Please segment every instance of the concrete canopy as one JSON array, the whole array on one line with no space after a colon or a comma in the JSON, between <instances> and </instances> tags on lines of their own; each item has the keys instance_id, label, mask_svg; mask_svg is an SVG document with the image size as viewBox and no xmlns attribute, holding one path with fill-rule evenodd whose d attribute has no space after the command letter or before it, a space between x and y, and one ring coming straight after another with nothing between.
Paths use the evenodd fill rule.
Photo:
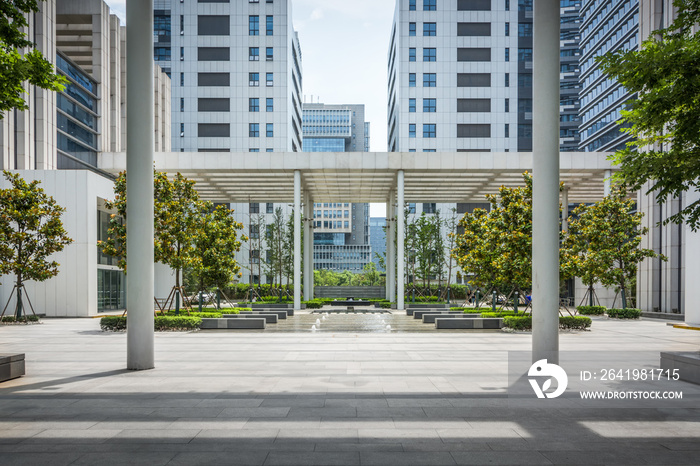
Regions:
<instances>
[{"instance_id":1,"label":"concrete canopy","mask_svg":"<svg viewBox=\"0 0 700 466\"><path fill-rule=\"evenodd\" d=\"M302 190L309 195L313 202L358 202L385 203L389 198L391 190L396 189L397 170L403 170L405 175L405 202L435 202L439 203L484 202L484 195L496 193L501 185L511 186L522 185L522 172L532 172L533 156L529 152L485 153L297 153L163 152L155 154L155 169L168 173L180 173L197 182L196 188L204 198L216 202L291 202L294 197L294 171L300 169ZM567 198L570 203L593 202L603 198L605 173L615 169L607 159L609 153L579 152L561 152L560 157L561 179L569 189ZM99 160L99 168L115 175L126 168L126 153L103 153Z\"/></svg>"}]
</instances>

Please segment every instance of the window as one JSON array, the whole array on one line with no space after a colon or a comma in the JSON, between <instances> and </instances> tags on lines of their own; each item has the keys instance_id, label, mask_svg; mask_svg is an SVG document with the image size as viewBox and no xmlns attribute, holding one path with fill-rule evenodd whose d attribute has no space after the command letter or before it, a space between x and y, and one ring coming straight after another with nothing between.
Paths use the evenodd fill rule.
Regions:
<instances>
[{"instance_id":1,"label":"window","mask_svg":"<svg viewBox=\"0 0 700 466\"><path fill-rule=\"evenodd\" d=\"M457 62L475 62L482 61L487 62L491 60L491 48L457 48Z\"/></svg>"},{"instance_id":2,"label":"window","mask_svg":"<svg viewBox=\"0 0 700 466\"><path fill-rule=\"evenodd\" d=\"M249 152L256 153L258 153L259 152L259 148L249 148Z\"/></svg>"},{"instance_id":3,"label":"window","mask_svg":"<svg viewBox=\"0 0 700 466\"><path fill-rule=\"evenodd\" d=\"M436 6L437 0L424 0L423 3L423 10L426 11L436 11Z\"/></svg>"},{"instance_id":4,"label":"window","mask_svg":"<svg viewBox=\"0 0 700 466\"><path fill-rule=\"evenodd\" d=\"M532 138L532 125L530 124L518 124L518 138Z\"/></svg>"},{"instance_id":5,"label":"window","mask_svg":"<svg viewBox=\"0 0 700 466\"><path fill-rule=\"evenodd\" d=\"M274 124L272 123L267 123L266 126L266 137L273 137L274 135Z\"/></svg>"},{"instance_id":6,"label":"window","mask_svg":"<svg viewBox=\"0 0 700 466\"><path fill-rule=\"evenodd\" d=\"M416 9L416 0L409 0L409 11L415 11Z\"/></svg>"},{"instance_id":7,"label":"window","mask_svg":"<svg viewBox=\"0 0 700 466\"><path fill-rule=\"evenodd\" d=\"M259 137L259 124L257 123L250 123L249 126L249 137Z\"/></svg>"},{"instance_id":8,"label":"window","mask_svg":"<svg viewBox=\"0 0 700 466\"><path fill-rule=\"evenodd\" d=\"M249 224L249 238L252 239L258 239L260 238L259 225L255 224L251 224L250 226Z\"/></svg>"},{"instance_id":9,"label":"window","mask_svg":"<svg viewBox=\"0 0 700 466\"><path fill-rule=\"evenodd\" d=\"M267 147L266 152L274 152L273 148L268 148Z\"/></svg>"},{"instance_id":10,"label":"window","mask_svg":"<svg viewBox=\"0 0 700 466\"><path fill-rule=\"evenodd\" d=\"M249 213L254 214L260 213L259 212L259 203L249 203Z\"/></svg>"},{"instance_id":11,"label":"window","mask_svg":"<svg viewBox=\"0 0 700 466\"><path fill-rule=\"evenodd\" d=\"M408 78L409 76L409 87L416 87L416 74L414 73L409 73Z\"/></svg>"},{"instance_id":12,"label":"window","mask_svg":"<svg viewBox=\"0 0 700 466\"><path fill-rule=\"evenodd\" d=\"M423 76L423 87L436 87L436 73L424 73Z\"/></svg>"},{"instance_id":13,"label":"window","mask_svg":"<svg viewBox=\"0 0 700 466\"><path fill-rule=\"evenodd\" d=\"M424 98L423 101L423 112L432 113L436 112L436 99L434 98Z\"/></svg>"},{"instance_id":14,"label":"window","mask_svg":"<svg viewBox=\"0 0 700 466\"><path fill-rule=\"evenodd\" d=\"M510 102L508 98L505 99L504 108L504 112L508 113L510 111L509 109L510 105L509 104Z\"/></svg>"},{"instance_id":15,"label":"window","mask_svg":"<svg viewBox=\"0 0 700 466\"><path fill-rule=\"evenodd\" d=\"M414 22L410 22L409 25L409 36L416 36L416 23Z\"/></svg>"},{"instance_id":16,"label":"window","mask_svg":"<svg viewBox=\"0 0 700 466\"><path fill-rule=\"evenodd\" d=\"M185 127L184 123L181 123L180 126L180 137L184 137L185 133Z\"/></svg>"},{"instance_id":17,"label":"window","mask_svg":"<svg viewBox=\"0 0 700 466\"><path fill-rule=\"evenodd\" d=\"M202 87L209 86L230 86L230 73L198 73L198 86Z\"/></svg>"},{"instance_id":18,"label":"window","mask_svg":"<svg viewBox=\"0 0 700 466\"><path fill-rule=\"evenodd\" d=\"M274 204L272 203L266 203L266 213L270 214L274 213Z\"/></svg>"},{"instance_id":19,"label":"window","mask_svg":"<svg viewBox=\"0 0 700 466\"><path fill-rule=\"evenodd\" d=\"M201 36L222 35L226 36L230 35L230 19L228 15L223 15L209 16L201 15L197 17L198 23L198 35Z\"/></svg>"},{"instance_id":20,"label":"window","mask_svg":"<svg viewBox=\"0 0 700 466\"><path fill-rule=\"evenodd\" d=\"M510 137L509 124L505 124L504 127L504 137Z\"/></svg>"},{"instance_id":21,"label":"window","mask_svg":"<svg viewBox=\"0 0 700 466\"><path fill-rule=\"evenodd\" d=\"M180 47L180 60L183 61L184 61L184 47Z\"/></svg>"},{"instance_id":22,"label":"window","mask_svg":"<svg viewBox=\"0 0 700 466\"><path fill-rule=\"evenodd\" d=\"M518 51L518 61L521 62L531 62L533 59L533 49L531 48L519 48Z\"/></svg>"},{"instance_id":23,"label":"window","mask_svg":"<svg viewBox=\"0 0 700 466\"><path fill-rule=\"evenodd\" d=\"M180 86L184 86L184 81L185 79L184 74L182 71L180 74Z\"/></svg>"},{"instance_id":24,"label":"window","mask_svg":"<svg viewBox=\"0 0 700 466\"><path fill-rule=\"evenodd\" d=\"M505 0L505 11L510 11L510 0Z\"/></svg>"},{"instance_id":25,"label":"window","mask_svg":"<svg viewBox=\"0 0 700 466\"><path fill-rule=\"evenodd\" d=\"M249 112L259 112L259 98L249 98Z\"/></svg>"},{"instance_id":26,"label":"window","mask_svg":"<svg viewBox=\"0 0 700 466\"><path fill-rule=\"evenodd\" d=\"M457 87L491 87L491 75L488 73L457 73Z\"/></svg>"},{"instance_id":27,"label":"window","mask_svg":"<svg viewBox=\"0 0 700 466\"><path fill-rule=\"evenodd\" d=\"M490 137L490 124L457 124L457 138L486 138Z\"/></svg>"},{"instance_id":28,"label":"window","mask_svg":"<svg viewBox=\"0 0 700 466\"><path fill-rule=\"evenodd\" d=\"M259 73L249 73L249 86L252 87L258 87L259 85Z\"/></svg>"},{"instance_id":29,"label":"window","mask_svg":"<svg viewBox=\"0 0 700 466\"><path fill-rule=\"evenodd\" d=\"M251 15L250 17L249 15L249 35L251 36L255 36L259 35L259 16L255 15Z\"/></svg>"},{"instance_id":30,"label":"window","mask_svg":"<svg viewBox=\"0 0 700 466\"><path fill-rule=\"evenodd\" d=\"M409 48L409 62L416 62L416 48Z\"/></svg>"},{"instance_id":31,"label":"window","mask_svg":"<svg viewBox=\"0 0 700 466\"><path fill-rule=\"evenodd\" d=\"M432 22L425 22L427 23L423 23L423 36L436 36L436 23Z\"/></svg>"},{"instance_id":32,"label":"window","mask_svg":"<svg viewBox=\"0 0 700 466\"><path fill-rule=\"evenodd\" d=\"M423 137L426 138L435 138L436 136L436 124L423 124Z\"/></svg>"},{"instance_id":33,"label":"window","mask_svg":"<svg viewBox=\"0 0 700 466\"><path fill-rule=\"evenodd\" d=\"M510 85L510 77L509 73L505 73L505 81L504 85L505 87L509 87Z\"/></svg>"},{"instance_id":34,"label":"window","mask_svg":"<svg viewBox=\"0 0 700 466\"><path fill-rule=\"evenodd\" d=\"M273 47L266 47L266 61L272 61L273 59Z\"/></svg>"},{"instance_id":35,"label":"window","mask_svg":"<svg viewBox=\"0 0 700 466\"><path fill-rule=\"evenodd\" d=\"M505 24L505 36L510 36L510 24L511 23L507 22Z\"/></svg>"},{"instance_id":36,"label":"window","mask_svg":"<svg viewBox=\"0 0 700 466\"><path fill-rule=\"evenodd\" d=\"M416 149L409 149L408 151L409 153L416 152Z\"/></svg>"},{"instance_id":37,"label":"window","mask_svg":"<svg viewBox=\"0 0 700 466\"><path fill-rule=\"evenodd\" d=\"M518 74L518 87L532 87L532 74L527 74L522 73Z\"/></svg>"},{"instance_id":38,"label":"window","mask_svg":"<svg viewBox=\"0 0 700 466\"><path fill-rule=\"evenodd\" d=\"M266 86L268 87L272 87L274 83L273 77L273 73L269 72L267 73L266 74Z\"/></svg>"},{"instance_id":39,"label":"window","mask_svg":"<svg viewBox=\"0 0 700 466\"><path fill-rule=\"evenodd\" d=\"M508 62L510 61L510 52L509 48L505 48L505 61Z\"/></svg>"},{"instance_id":40,"label":"window","mask_svg":"<svg viewBox=\"0 0 700 466\"><path fill-rule=\"evenodd\" d=\"M274 30L273 21L273 16L269 15L267 16L266 17L266 35L270 36L273 35Z\"/></svg>"},{"instance_id":41,"label":"window","mask_svg":"<svg viewBox=\"0 0 700 466\"><path fill-rule=\"evenodd\" d=\"M249 61L259 61L259 48L257 47L249 47Z\"/></svg>"},{"instance_id":42,"label":"window","mask_svg":"<svg viewBox=\"0 0 700 466\"><path fill-rule=\"evenodd\" d=\"M533 9L533 0L518 0L518 10L521 11L532 11Z\"/></svg>"},{"instance_id":43,"label":"window","mask_svg":"<svg viewBox=\"0 0 700 466\"><path fill-rule=\"evenodd\" d=\"M533 24L531 23L519 23L518 28L518 36L521 37L532 37L533 33Z\"/></svg>"},{"instance_id":44,"label":"window","mask_svg":"<svg viewBox=\"0 0 700 466\"><path fill-rule=\"evenodd\" d=\"M230 61L230 47L198 47L198 61Z\"/></svg>"},{"instance_id":45,"label":"window","mask_svg":"<svg viewBox=\"0 0 700 466\"><path fill-rule=\"evenodd\" d=\"M154 47L154 60L157 61L170 61L171 59L171 48L169 47Z\"/></svg>"},{"instance_id":46,"label":"window","mask_svg":"<svg viewBox=\"0 0 700 466\"><path fill-rule=\"evenodd\" d=\"M180 112L184 112L184 108L185 104L184 102L184 98L180 98Z\"/></svg>"},{"instance_id":47,"label":"window","mask_svg":"<svg viewBox=\"0 0 700 466\"><path fill-rule=\"evenodd\" d=\"M424 48L423 51L423 61L426 62L435 62L436 60L436 48Z\"/></svg>"},{"instance_id":48,"label":"window","mask_svg":"<svg viewBox=\"0 0 700 466\"><path fill-rule=\"evenodd\" d=\"M528 113L532 112L532 99L526 98L522 98L518 99L518 112L521 113Z\"/></svg>"},{"instance_id":49,"label":"window","mask_svg":"<svg viewBox=\"0 0 700 466\"><path fill-rule=\"evenodd\" d=\"M274 99L272 98L266 98L266 110L267 112L271 112L274 111Z\"/></svg>"},{"instance_id":50,"label":"window","mask_svg":"<svg viewBox=\"0 0 700 466\"><path fill-rule=\"evenodd\" d=\"M491 0L458 0L457 5L457 11L491 11Z\"/></svg>"},{"instance_id":51,"label":"window","mask_svg":"<svg viewBox=\"0 0 700 466\"><path fill-rule=\"evenodd\" d=\"M409 138L415 138L416 136L416 124L409 124Z\"/></svg>"},{"instance_id":52,"label":"window","mask_svg":"<svg viewBox=\"0 0 700 466\"><path fill-rule=\"evenodd\" d=\"M414 113L416 112L416 99L414 98L409 98L409 112Z\"/></svg>"},{"instance_id":53,"label":"window","mask_svg":"<svg viewBox=\"0 0 700 466\"><path fill-rule=\"evenodd\" d=\"M224 124L214 123L198 123L198 137L230 137L230 126L228 123Z\"/></svg>"},{"instance_id":54,"label":"window","mask_svg":"<svg viewBox=\"0 0 700 466\"><path fill-rule=\"evenodd\" d=\"M491 23L487 22L477 22L461 23L461 22L457 24L457 36L461 37L468 36L491 36Z\"/></svg>"}]
</instances>

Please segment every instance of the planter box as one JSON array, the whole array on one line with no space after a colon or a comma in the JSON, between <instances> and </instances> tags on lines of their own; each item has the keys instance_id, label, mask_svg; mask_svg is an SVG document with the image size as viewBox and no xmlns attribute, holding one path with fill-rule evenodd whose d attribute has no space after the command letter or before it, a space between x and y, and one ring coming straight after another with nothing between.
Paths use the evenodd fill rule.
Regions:
<instances>
[{"instance_id":1,"label":"planter box","mask_svg":"<svg viewBox=\"0 0 700 466\"><path fill-rule=\"evenodd\" d=\"M16 378L25 375L25 353L20 353L18 354L0 354L0 382Z\"/></svg>"}]
</instances>

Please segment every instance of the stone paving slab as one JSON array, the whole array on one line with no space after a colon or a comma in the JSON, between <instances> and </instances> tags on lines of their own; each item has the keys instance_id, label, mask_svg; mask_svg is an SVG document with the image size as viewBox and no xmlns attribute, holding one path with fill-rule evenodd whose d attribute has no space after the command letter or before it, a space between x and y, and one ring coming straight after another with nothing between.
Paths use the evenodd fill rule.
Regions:
<instances>
[{"instance_id":1,"label":"stone paving slab","mask_svg":"<svg viewBox=\"0 0 700 466\"><path fill-rule=\"evenodd\" d=\"M0 353L26 352L27 375L0 384L0 465L5 465L180 464L320 465L591 464L700 464L700 407L627 409L523 407L507 400L507 351L529 351L532 337L527 333L441 333L399 312L391 315L345 315L321 316L302 313L275 326L279 330L156 333L156 369L138 372L124 370L126 334L101 332L96 319L47 319L42 325L0 327ZM636 351L640 352L697 351L699 341L695 333L674 329L661 321L644 320L633 322L594 319L592 331L561 333L560 348L566 351ZM700 394L700 386L678 382L687 396ZM309 331L316 319L321 318L320 330Z\"/></svg>"}]
</instances>

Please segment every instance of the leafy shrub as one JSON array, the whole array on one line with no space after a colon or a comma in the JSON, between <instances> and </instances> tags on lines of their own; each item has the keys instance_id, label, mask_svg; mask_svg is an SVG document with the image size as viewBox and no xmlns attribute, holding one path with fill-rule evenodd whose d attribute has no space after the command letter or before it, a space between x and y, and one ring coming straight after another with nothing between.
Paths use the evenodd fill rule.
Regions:
<instances>
[{"instance_id":1,"label":"leafy shrub","mask_svg":"<svg viewBox=\"0 0 700 466\"><path fill-rule=\"evenodd\" d=\"M119 331L126 330L126 316L103 316L100 321L100 326L103 331Z\"/></svg>"},{"instance_id":2,"label":"leafy shrub","mask_svg":"<svg viewBox=\"0 0 700 466\"><path fill-rule=\"evenodd\" d=\"M529 315L525 316L520 315L518 316L507 316L503 317L504 327L509 328L516 330L532 330L532 316Z\"/></svg>"},{"instance_id":3,"label":"leafy shrub","mask_svg":"<svg viewBox=\"0 0 700 466\"><path fill-rule=\"evenodd\" d=\"M2 316L1 322L6 323L13 323L18 322L22 323L33 322L39 322L39 317L35 315L25 315L17 319L14 315Z\"/></svg>"},{"instance_id":4,"label":"leafy shrub","mask_svg":"<svg viewBox=\"0 0 700 466\"><path fill-rule=\"evenodd\" d=\"M194 312L190 312L189 315L190 317L209 318L220 318L224 312L220 311L212 311ZM166 316L171 317L183 316L188 317L186 311L180 311L179 315L174 312L176 311L170 311L166 313ZM239 311L232 311L227 313L236 313Z\"/></svg>"},{"instance_id":5,"label":"leafy shrub","mask_svg":"<svg viewBox=\"0 0 700 466\"><path fill-rule=\"evenodd\" d=\"M154 320L154 327L156 331L173 330L191 330L200 328L202 320L200 317L184 316L157 316Z\"/></svg>"},{"instance_id":6,"label":"leafy shrub","mask_svg":"<svg viewBox=\"0 0 700 466\"><path fill-rule=\"evenodd\" d=\"M606 309L604 306L579 306L576 308L579 314L584 315L603 315Z\"/></svg>"},{"instance_id":7,"label":"leafy shrub","mask_svg":"<svg viewBox=\"0 0 700 466\"><path fill-rule=\"evenodd\" d=\"M642 311L640 309L632 308L618 309L620 308L615 308L611 309L607 309L607 315L612 318L625 319L638 319L641 315Z\"/></svg>"},{"instance_id":8,"label":"leafy shrub","mask_svg":"<svg viewBox=\"0 0 700 466\"><path fill-rule=\"evenodd\" d=\"M592 321L589 317L583 316L559 316L559 329L572 329L583 330L589 328L591 325Z\"/></svg>"},{"instance_id":9,"label":"leafy shrub","mask_svg":"<svg viewBox=\"0 0 700 466\"><path fill-rule=\"evenodd\" d=\"M392 305L392 303L387 301L383 302L380 302L380 308L385 309L390 309Z\"/></svg>"},{"instance_id":10,"label":"leafy shrub","mask_svg":"<svg viewBox=\"0 0 700 466\"><path fill-rule=\"evenodd\" d=\"M522 316L526 314L523 312L516 312L512 310L498 310L495 312L491 312L490 310L486 312L481 312L481 317L484 318L488 317L490 318L494 317L517 316Z\"/></svg>"},{"instance_id":11,"label":"leafy shrub","mask_svg":"<svg viewBox=\"0 0 700 466\"><path fill-rule=\"evenodd\" d=\"M305 304L307 309L320 309L324 304L324 302L320 299L312 299L314 300L304 301L301 303Z\"/></svg>"}]
</instances>

